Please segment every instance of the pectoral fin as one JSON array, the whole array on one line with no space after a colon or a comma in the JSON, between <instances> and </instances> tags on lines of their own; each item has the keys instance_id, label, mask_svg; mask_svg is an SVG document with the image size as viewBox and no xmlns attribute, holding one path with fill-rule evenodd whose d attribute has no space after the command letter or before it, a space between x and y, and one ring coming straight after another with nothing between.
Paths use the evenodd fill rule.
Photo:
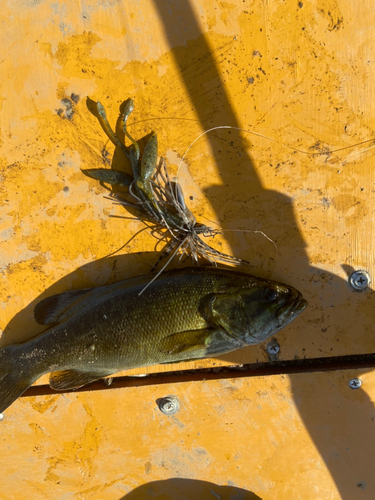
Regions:
<instances>
[{"instance_id":1,"label":"pectoral fin","mask_svg":"<svg viewBox=\"0 0 375 500\"><path fill-rule=\"evenodd\" d=\"M102 373L98 372L93 373L76 371L77 370L66 370L64 371L58 371L51 373L49 383L50 387L55 390L58 391L74 390L91 383L102 378L113 374L113 372Z\"/></svg>"},{"instance_id":2,"label":"pectoral fin","mask_svg":"<svg viewBox=\"0 0 375 500\"><path fill-rule=\"evenodd\" d=\"M209 329L186 331L173 334L164 339L161 349L161 352L165 354L175 354L195 351L207 348L210 344L210 339L213 331Z\"/></svg>"}]
</instances>

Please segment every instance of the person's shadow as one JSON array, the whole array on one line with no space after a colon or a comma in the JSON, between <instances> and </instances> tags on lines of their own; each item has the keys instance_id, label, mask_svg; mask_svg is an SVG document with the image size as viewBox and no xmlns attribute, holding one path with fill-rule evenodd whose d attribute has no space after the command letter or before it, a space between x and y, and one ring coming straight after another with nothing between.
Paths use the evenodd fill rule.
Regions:
<instances>
[{"instance_id":1,"label":"person's shadow","mask_svg":"<svg viewBox=\"0 0 375 500\"><path fill-rule=\"evenodd\" d=\"M296 222L292 200L279 192L264 189L256 173L252 159L246 152L248 148L239 131L231 130L208 135L215 162L222 181L222 185L209 187L205 193L223 226L227 224L234 228L239 223L246 230L261 230L276 242L279 252L275 254L273 248L255 235L247 237L238 233L226 233L226 237L235 255L256 264L263 274L295 286L309 302L309 306L297 320L300 328L295 328L296 322L278 334L278 340L288 359L307 356L314 358L372 352L375 313L373 292L357 293L349 288L347 280L319 268L310 265L306 250L306 246ZM183 3L183 16L181 2L176 3L165 0L153 0L159 14L177 66L204 130L219 124L240 127L214 57L213 52L199 26L195 13L188 0ZM350 474L353 486L361 476L362 446L367 450L366 462L375 463L375 444L369 435L355 433L353 426L343 439L338 433L326 431L337 418L343 418L327 391L319 411L312 411L309 393L301 389L302 383L297 374L290 377L296 404L304 423L329 469L342 497L346 497L348 490L348 475L342 474L346 466L345 457L349 448L352 457ZM368 415L374 415L374 406L366 392L359 388L361 404L356 416L356 428L367 425ZM347 276L353 270L342 261L341 266ZM233 213L237 218L241 206L241 221L233 220ZM222 357L228 361L233 360L233 353ZM321 192L322 207L328 203ZM278 165L274 169L277 176L277 169L286 167ZM308 211L299 218L302 223ZM223 153L230 147L230 156ZM232 167L228 168L228 156Z\"/></svg>"},{"instance_id":2,"label":"person's shadow","mask_svg":"<svg viewBox=\"0 0 375 500\"><path fill-rule=\"evenodd\" d=\"M235 486L220 486L211 482L192 479L178 478L170 478L170 479L158 481L153 481L136 488L129 493L120 498L119 500L159 499L172 500L251 500L262 500L262 498L251 492Z\"/></svg>"}]
</instances>

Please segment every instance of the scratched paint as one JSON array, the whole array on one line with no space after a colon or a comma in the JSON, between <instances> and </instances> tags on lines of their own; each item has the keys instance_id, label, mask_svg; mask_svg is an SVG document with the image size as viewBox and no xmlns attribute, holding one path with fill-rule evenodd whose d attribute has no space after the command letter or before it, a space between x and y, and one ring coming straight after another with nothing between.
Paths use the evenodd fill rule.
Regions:
<instances>
[{"instance_id":1,"label":"scratched paint","mask_svg":"<svg viewBox=\"0 0 375 500\"><path fill-rule=\"evenodd\" d=\"M288 149L287 145L306 152L324 152L349 146L374 137L372 102L374 76L373 35L374 14L371 5L337 1L251 3L198 1L176 7L174 2L129 1L35 2L15 0L1 10L3 58L1 66L1 148L0 221L1 313L2 345L31 337L41 330L32 319L33 306L42 297L74 288L94 286L149 271L157 258L154 239L146 230L113 256L143 226L139 221L110 217L127 215L125 211L104 198L108 191L80 173L81 168L129 168L128 162L108 141L92 111L92 101L102 100L114 125L119 115L119 105L131 95L136 106L131 118L131 131L138 139L154 130L158 133L161 155L169 159L170 168L175 171L185 151L198 135L213 126L233 125L267 136L277 142L233 130L216 130L196 141L184 160L181 177L189 206L204 224L207 218L225 229L239 229L247 232L227 232L214 243L221 250L252 261L254 273L290 283L302 291L311 304L301 317L278 335L281 360L373 352L373 318L372 293L352 293L346 283L350 269L364 268L374 275L373 243L374 178L371 151L359 154L367 145L329 155L311 156ZM213 360L186 364L182 367L216 366L227 363L250 363L269 359L263 345ZM260 234L249 231L263 231L276 242L278 250ZM169 366L146 370L170 370Z\"/></svg>"}]
</instances>

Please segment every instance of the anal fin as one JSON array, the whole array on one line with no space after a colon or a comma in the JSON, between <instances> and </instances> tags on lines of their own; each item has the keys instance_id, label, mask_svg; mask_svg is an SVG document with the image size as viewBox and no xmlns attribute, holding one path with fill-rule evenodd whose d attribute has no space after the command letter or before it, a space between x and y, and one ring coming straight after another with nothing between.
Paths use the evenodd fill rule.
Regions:
<instances>
[{"instance_id":1,"label":"anal fin","mask_svg":"<svg viewBox=\"0 0 375 500\"><path fill-rule=\"evenodd\" d=\"M102 378L113 374L113 372L83 372L75 370L66 370L62 371L56 371L51 373L49 383L50 387L55 390L58 391L74 390L98 380Z\"/></svg>"}]
</instances>

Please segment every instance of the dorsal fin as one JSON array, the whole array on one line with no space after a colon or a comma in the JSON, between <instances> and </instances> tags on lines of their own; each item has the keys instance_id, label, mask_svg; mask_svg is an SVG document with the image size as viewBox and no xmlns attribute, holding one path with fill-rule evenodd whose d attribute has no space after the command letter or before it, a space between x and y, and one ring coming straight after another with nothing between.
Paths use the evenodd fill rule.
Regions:
<instances>
[{"instance_id":1,"label":"dorsal fin","mask_svg":"<svg viewBox=\"0 0 375 500\"><path fill-rule=\"evenodd\" d=\"M87 289L83 289L70 291L48 297L44 299L35 306L34 313L35 320L40 324L45 325L50 325L59 323L59 318L77 299L79 297L86 294L92 290L92 288Z\"/></svg>"}]
</instances>

